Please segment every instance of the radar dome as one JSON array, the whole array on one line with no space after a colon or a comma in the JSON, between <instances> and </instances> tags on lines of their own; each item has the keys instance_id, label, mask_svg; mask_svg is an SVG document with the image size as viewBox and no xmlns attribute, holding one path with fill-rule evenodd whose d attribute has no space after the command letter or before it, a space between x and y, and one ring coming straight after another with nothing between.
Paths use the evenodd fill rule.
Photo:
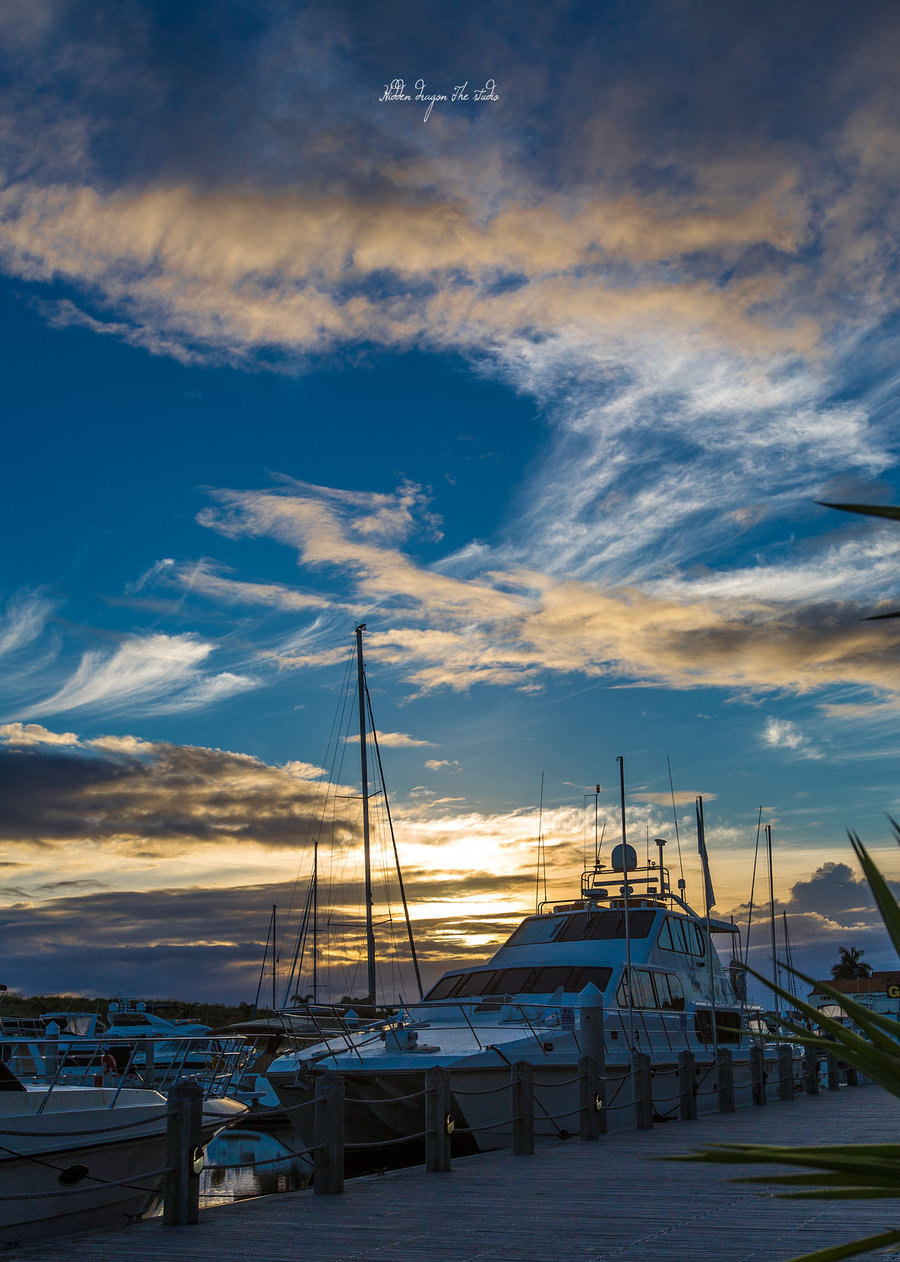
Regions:
<instances>
[{"instance_id":1,"label":"radar dome","mask_svg":"<svg viewBox=\"0 0 900 1262\"><path fill-rule=\"evenodd\" d=\"M624 845L620 843L613 848L610 859L612 870L621 872L634 870L637 866L637 855L635 849L630 845Z\"/></svg>"}]
</instances>

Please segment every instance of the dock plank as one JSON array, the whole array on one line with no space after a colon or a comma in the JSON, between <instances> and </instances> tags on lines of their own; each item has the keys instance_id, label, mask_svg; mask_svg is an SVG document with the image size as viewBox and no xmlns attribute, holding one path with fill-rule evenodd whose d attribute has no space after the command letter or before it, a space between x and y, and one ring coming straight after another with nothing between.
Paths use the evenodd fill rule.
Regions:
<instances>
[{"instance_id":1,"label":"dock plank","mask_svg":"<svg viewBox=\"0 0 900 1262\"><path fill-rule=\"evenodd\" d=\"M650 1131L619 1131L595 1143L547 1143L525 1158L498 1153L457 1160L451 1173L428 1175L420 1168L347 1182L344 1195L327 1197L304 1191L243 1201L203 1211L198 1226L166 1229L159 1220L16 1248L10 1255L22 1262L103 1262L127 1253L149 1262L239 1262L256 1255L270 1262L354 1262L364 1259L386 1262L553 1262L572 1256L587 1262L780 1262L805 1252L887 1229L898 1221L892 1202L788 1202L729 1180L750 1170L654 1161L655 1157L682 1153L706 1142L822 1143L895 1141L900 1127L900 1101L873 1085L688 1122L657 1125Z\"/></svg>"}]
</instances>

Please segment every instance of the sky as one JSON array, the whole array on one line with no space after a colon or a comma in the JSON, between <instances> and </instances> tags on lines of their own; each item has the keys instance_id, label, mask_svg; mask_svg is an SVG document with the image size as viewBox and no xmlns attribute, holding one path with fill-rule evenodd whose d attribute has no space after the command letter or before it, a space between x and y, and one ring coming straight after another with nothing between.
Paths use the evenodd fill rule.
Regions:
<instances>
[{"instance_id":1,"label":"sky","mask_svg":"<svg viewBox=\"0 0 900 1262\"><path fill-rule=\"evenodd\" d=\"M894 881L900 873L886 815L899 815L900 621L864 619L900 607L898 524L834 511L819 502L898 503L899 21L896 4L689 2L458 4L9 0L0 11L0 337L4 385L0 584L0 904L6 985L17 991L253 1000L274 904L282 989L318 837L323 907L330 907L330 993L359 993L359 784L344 686L360 621L394 827L426 981L464 960L484 960L536 900L539 835L550 899L572 898L597 825L603 856L621 830L617 757L625 761L628 839L639 849L662 836L673 873L701 903L693 801L702 794L719 916L745 917L753 892L755 959L765 966L762 859L753 878L758 825L772 825L777 914L801 966L826 976L841 946L859 946L876 968L896 965L846 838L856 828ZM407 994L394 890L377 926L384 994ZM379 829L378 879L394 861Z\"/></svg>"}]
</instances>

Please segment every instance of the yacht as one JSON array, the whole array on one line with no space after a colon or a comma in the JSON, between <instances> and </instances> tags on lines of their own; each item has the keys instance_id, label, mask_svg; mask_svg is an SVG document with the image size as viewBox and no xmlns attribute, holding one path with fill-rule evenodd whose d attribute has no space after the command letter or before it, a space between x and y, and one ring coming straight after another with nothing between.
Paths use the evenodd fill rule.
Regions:
<instances>
[{"instance_id":1,"label":"yacht","mask_svg":"<svg viewBox=\"0 0 900 1262\"><path fill-rule=\"evenodd\" d=\"M107 1013L108 1028L105 1035L112 1056L118 1069L129 1068L150 1081L171 1082L189 1072L199 1072L207 1069L219 1047L210 1037L210 1026L201 1023L182 1019L170 1019L148 1008L144 1002L127 999L120 999L110 1003Z\"/></svg>"},{"instance_id":2,"label":"yacht","mask_svg":"<svg viewBox=\"0 0 900 1262\"><path fill-rule=\"evenodd\" d=\"M124 1087L23 1083L4 1064L0 1064L0 1184L4 1188L0 1208L0 1249L42 1237L124 1223L149 1211L160 1200L164 1175L168 1105L166 1099L155 1090ZM204 1142L244 1112L244 1106L230 1099L206 1099L203 1104Z\"/></svg>"},{"instance_id":3,"label":"yacht","mask_svg":"<svg viewBox=\"0 0 900 1262\"><path fill-rule=\"evenodd\" d=\"M449 1071L453 1114L458 1132L466 1131L479 1151L510 1144L509 1084L511 1065L524 1060L534 1066L536 1134L550 1137L577 1130L579 1086L575 1072L579 1059L588 1053L604 1063L609 1126L632 1124L634 1053L651 1057L655 1108L659 1117L678 1115L678 1053L688 1051L709 1064L719 1047L733 1051L736 1084L749 1084L749 1052L752 1045L742 965L735 959L726 970L713 943L713 934L731 938L739 931L731 922L697 914L684 899L684 881L673 891L659 842L659 861L639 868L634 848L623 843L613 849L608 867L598 861L581 875L580 896L569 903L545 904L525 918L495 955L482 965L449 970L421 999L390 1018L352 1025L310 1047L280 1056L270 1066L267 1076L290 1115L303 1148L314 1146L313 1109L295 1107L312 1100L319 1075L331 1070L344 1076L346 1144L394 1141L424 1130L424 1081L427 1068L440 1065ZM712 1090L700 1106L716 1107Z\"/></svg>"}]
</instances>

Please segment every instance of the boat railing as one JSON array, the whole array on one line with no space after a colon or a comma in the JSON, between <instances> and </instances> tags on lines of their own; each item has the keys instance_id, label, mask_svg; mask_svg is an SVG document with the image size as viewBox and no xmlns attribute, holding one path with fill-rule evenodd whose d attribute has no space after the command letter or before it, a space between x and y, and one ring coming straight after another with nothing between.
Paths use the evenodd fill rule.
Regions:
<instances>
[{"instance_id":1,"label":"boat railing","mask_svg":"<svg viewBox=\"0 0 900 1262\"><path fill-rule=\"evenodd\" d=\"M43 1113L55 1089L64 1086L102 1086L115 1088L108 1107L115 1107L124 1087L152 1088L164 1094L177 1083L189 1079L199 1082L205 1098L216 1098L230 1094L257 1056L253 1042L237 1035L226 1038L186 1037L163 1035L127 1039L108 1035L96 1038L83 1037L64 1039L52 1035L41 1038L7 1038L0 1041L0 1059L22 1082L47 1086L47 1091L37 1111ZM157 1054L164 1046L164 1054L160 1059Z\"/></svg>"}]
</instances>

